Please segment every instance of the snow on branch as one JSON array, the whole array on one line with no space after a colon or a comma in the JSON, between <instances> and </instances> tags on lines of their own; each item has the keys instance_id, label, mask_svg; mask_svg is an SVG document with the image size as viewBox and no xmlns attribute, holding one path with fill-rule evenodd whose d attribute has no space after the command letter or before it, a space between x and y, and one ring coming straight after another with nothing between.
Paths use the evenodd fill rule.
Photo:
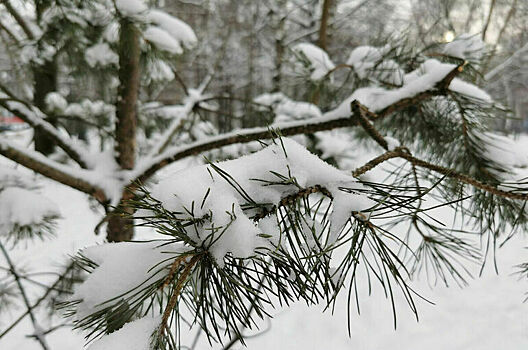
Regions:
<instances>
[{"instance_id":1,"label":"snow on branch","mask_svg":"<svg viewBox=\"0 0 528 350\"><path fill-rule=\"evenodd\" d=\"M47 117L36 107L32 105L27 105L23 103L15 101L0 101L0 105L19 117L34 128L41 130L57 142L58 146L76 162L83 168L88 168L94 165L90 163L90 160L85 157L86 151L82 149L71 139L64 135L52 125L44 119Z\"/></svg>"},{"instance_id":2,"label":"snow on branch","mask_svg":"<svg viewBox=\"0 0 528 350\"><path fill-rule=\"evenodd\" d=\"M306 61L308 66L311 71L311 79L314 81L320 80L327 75L327 73L335 68L335 64L331 60L326 52L320 48L312 44L308 43L299 43L294 46L292 50L299 55L302 60Z\"/></svg>"},{"instance_id":3,"label":"snow on branch","mask_svg":"<svg viewBox=\"0 0 528 350\"><path fill-rule=\"evenodd\" d=\"M187 157L197 155L210 150L233 144L249 142L264 139L270 139L272 129L281 135L287 136L324 131L340 128L358 126L358 119L352 115L351 104L354 100L358 100L363 104L367 102L366 106L368 111L367 115L368 119L379 119L428 99L434 96L447 94L448 89L456 75L462 71L463 65L457 65L442 64L438 68L436 63L431 63L440 70L439 72L432 69L421 76L409 77L409 83L398 89L388 90L380 88L367 88L359 89L349 98L344 101L336 108L319 117L303 120L287 122L275 123L268 127L253 128L237 130L183 146L176 146L168 149L158 156L141 162L131 173L131 179L143 181L147 179L160 169L173 162Z\"/></svg>"},{"instance_id":4,"label":"snow on branch","mask_svg":"<svg viewBox=\"0 0 528 350\"><path fill-rule=\"evenodd\" d=\"M81 169L75 169L55 162L45 157L39 153L25 149L21 149L6 140L0 140L0 154L24 166L29 169L49 178L80 191L91 195L101 202L107 202L107 196L103 190L89 180L93 176L91 173Z\"/></svg>"},{"instance_id":5,"label":"snow on branch","mask_svg":"<svg viewBox=\"0 0 528 350\"><path fill-rule=\"evenodd\" d=\"M182 124L186 121L193 110L200 102L207 99L209 97L202 95L212 76L208 76L197 89L188 89L188 94L182 107L177 109L177 116L163 134L158 142L151 150L147 159L151 159L157 156L166 149L177 130L181 128Z\"/></svg>"},{"instance_id":6,"label":"snow on branch","mask_svg":"<svg viewBox=\"0 0 528 350\"><path fill-rule=\"evenodd\" d=\"M180 296L193 295L191 303L198 303L198 307L208 307L198 300L208 297L203 293L216 286L211 279L218 275L229 274L234 261L240 261L243 267L249 259L263 262L266 257L281 257L274 263L280 266L286 261L326 255L349 232L349 221L352 216L365 214L377 203L369 197L368 190L352 176L326 163L292 140L283 137L259 152L232 160L189 168L166 178L136 203L138 221L155 228L159 233L167 236L167 240L158 240L145 243L131 242L104 245L85 249L79 257L93 272L72 297L78 327L94 326L97 333L129 321L123 317L120 324L110 325L108 321L125 308L131 313L140 309L147 298L161 290L169 289L171 296L164 304L161 323L155 336L162 338L170 315L185 303L176 303ZM237 331L241 314L229 307L226 317L205 311L209 319L220 317L227 323L228 333ZM322 195L317 201L325 201L314 208L306 204L307 216L285 217L288 210L295 212L298 206L308 202L308 197L317 193ZM184 294L185 284L196 286L204 285L197 294ZM306 267L310 272L304 271L301 263L295 263L295 273L305 274L314 273L314 267ZM326 279L338 290L339 278L332 279L329 273L325 272ZM292 287L306 290L308 282L299 279ZM239 298L266 298L264 294L257 291ZM195 267L215 269L204 274L193 273ZM315 219L317 211L325 212L324 224ZM291 246L296 234L303 238L298 247ZM229 302L233 295L221 295L222 303ZM150 338L150 334L143 334L143 342ZM295 253L287 253L291 249L300 249ZM200 312L196 310L196 317L202 317ZM331 210L327 198L333 203ZM244 290L254 287L247 285Z\"/></svg>"}]
</instances>

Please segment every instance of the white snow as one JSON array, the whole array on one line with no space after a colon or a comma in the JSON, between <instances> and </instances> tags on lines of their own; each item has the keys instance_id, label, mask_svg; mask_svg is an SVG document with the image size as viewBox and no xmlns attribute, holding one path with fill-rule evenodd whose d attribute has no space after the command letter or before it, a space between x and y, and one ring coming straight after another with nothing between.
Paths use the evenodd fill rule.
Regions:
<instances>
[{"instance_id":1,"label":"white snow","mask_svg":"<svg viewBox=\"0 0 528 350\"><path fill-rule=\"evenodd\" d=\"M56 92L51 92L46 95L45 99L46 107L48 111L52 111L56 113L60 113L64 111L66 108L68 104L66 100L60 93Z\"/></svg>"},{"instance_id":2,"label":"white snow","mask_svg":"<svg viewBox=\"0 0 528 350\"><path fill-rule=\"evenodd\" d=\"M388 145L388 149L389 151L393 151L393 150L401 145L399 141L400 140L398 140L394 138L389 136L385 136L385 140L387 141Z\"/></svg>"},{"instance_id":3,"label":"white snow","mask_svg":"<svg viewBox=\"0 0 528 350\"><path fill-rule=\"evenodd\" d=\"M56 218L61 214L56 204L47 198L38 194L34 191L16 187L9 187L0 191L0 235L7 235L17 226L27 226L42 223L45 219Z\"/></svg>"},{"instance_id":4,"label":"white snow","mask_svg":"<svg viewBox=\"0 0 528 350\"><path fill-rule=\"evenodd\" d=\"M146 11L148 8L144 0L116 0L115 5L117 9L122 15L129 16L136 16Z\"/></svg>"},{"instance_id":5,"label":"white snow","mask_svg":"<svg viewBox=\"0 0 528 350\"><path fill-rule=\"evenodd\" d=\"M477 86L458 78L454 78L449 87L449 89L458 93L465 95L470 98L482 100L478 102L492 103L493 101L490 95L486 92Z\"/></svg>"},{"instance_id":6,"label":"white snow","mask_svg":"<svg viewBox=\"0 0 528 350\"><path fill-rule=\"evenodd\" d=\"M295 45L292 49L295 52L299 53L305 57L310 64L312 71L311 75L311 79L315 81L322 79L328 72L335 68L335 64L331 60L326 52L320 48L312 44L308 43L300 43Z\"/></svg>"},{"instance_id":7,"label":"white snow","mask_svg":"<svg viewBox=\"0 0 528 350\"><path fill-rule=\"evenodd\" d=\"M148 317L148 316L126 324L119 330L108 335L106 335L89 346L88 350L151 350L151 337L161 323L161 317Z\"/></svg>"},{"instance_id":8,"label":"white snow","mask_svg":"<svg viewBox=\"0 0 528 350\"><path fill-rule=\"evenodd\" d=\"M443 48L443 53L447 55L467 60L480 60L485 50L485 44L481 39L480 35L471 35L466 33L461 35L456 38L451 42L447 43Z\"/></svg>"},{"instance_id":9,"label":"white snow","mask_svg":"<svg viewBox=\"0 0 528 350\"><path fill-rule=\"evenodd\" d=\"M418 69L405 75L404 80L404 84L401 88L387 89L381 87L373 86L357 89L350 97L346 99L335 109L326 113L325 117L334 118L344 117L350 115L350 102L357 100L368 108L373 112L377 112L400 100L414 96L424 91L431 89L457 66L450 64L445 64L433 59L429 59L422 64Z\"/></svg>"},{"instance_id":10,"label":"white snow","mask_svg":"<svg viewBox=\"0 0 528 350\"><path fill-rule=\"evenodd\" d=\"M155 26L149 25L143 34L145 40L151 43L161 50L166 51L173 54L179 54L183 53L183 50L179 40L175 38L162 28Z\"/></svg>"},{"instance_id":11,"label":"white snow","mask_svg":"<svg viewBox=\"0 0 528 350\"><path fill-rule=\"evenodd\" d=\"M390 59L383 59L383 57L390 50L389 46L380 47L364 46L359 46L352 51L346 63L346 64L354 67L354 70L359 77L363 79L368 77L372 77L379 81L395 85L401 85L403 81L404 72L394 60Z\"/></svg>"},{"instance_id":12,"label":"white snow","mask_svg":"<svg viewBox=\"0 0 528 350\"><path fill-rule=\"evenodd\" d=\"M81 319L89 314L120 301L119 299L108 302L119 295L121 299L128 294L134 294L128 292L145 283L151 283L157 278L164 278L164 269L172 263L172 259L163 264L157 265L164 260L184 252L185 248L179 244L171 244L162 246L163 241L153 242L132 242L112 243L86 248L80 253L99 265L77 289L71 300L82 300L77 309L76 318Z\"/></svg>"},{"instance_id":13,"label":"white snow","mask_svg":"<svg viewBox=\"0 0 528 350\"><path fill-rule=\"evenodd\" d=\"M114 65L118 64L119 60L119 56L113 51L107 43L102 42L94 45L86 49L85 54L85 59L90 67L94 67L98 66L103 67L114 64Z\"/></svg>"},{"instance_id":14,"label":"white snow","mask_svg":"<svg viewBox=\"0 0 528 350\"><path fill-rule=\"evenodd\" d=\"M147 82L154 81L168 81L166 82L172 81L175 77L174 73L171 67L164 61L159 59L155 59L148 64L146 68L147 70Z\"/></svg>"},{"instance_id":15,"label":"white snow","mask_svg":"<svg viewBox=\"0 0 528 350\"><path fill-rule=\"evenodd\" d=\"M247 201L226 181L207 164L179 172L165 179L153 188L152 193L153 197L161 201L166 209L175 212L184 213L194 207L194 217L200 218L212 214L210 223L196 230L192 227L187 234L197 243L206 241L213 227L222 228L222 235L210 249L220 265L226 253L231 252L235 257L246 258L254 254L256 248L266 244L258 235L262 233L276 237L276 232L263 232L248 218L252 213L243 212L240 205ZM324 162L291 139L283 138L282 145L278 142L258 152L233 160L221 162L215 165L231 176L252 200L258 203L271 203L278 204L283 197L299 190L294 186L263 186L262 182L254 180L275 181L279 180L271 171L288 176L289 172L296 180L299 186L303 188L315 185L327 186L341 207L334 215L336 231L340 230L352 211L364 210L373 204L363 196L344 193L337 189L338 185L359 189L361 185L352 177ZM202 207L198 205L210 191ZM334 236L328 242L333 243ZM232 223L233 213L236 218ZM182 217L188 217L186 213Z\"/></svg>"},{"instance_id":16,"label":"white snow","mask_svg":"<svg viewBox=\"0 0 528 350\"><path fill-rule=\"evenodd\" d=\"M197 41L196 35L190 26L184 22L160 10L150 9L146 16L147 20L152 22L171 35L175 39L181 43L182 43L185 48L189 49L196 45Z\"/></svg>"}]
</instances>

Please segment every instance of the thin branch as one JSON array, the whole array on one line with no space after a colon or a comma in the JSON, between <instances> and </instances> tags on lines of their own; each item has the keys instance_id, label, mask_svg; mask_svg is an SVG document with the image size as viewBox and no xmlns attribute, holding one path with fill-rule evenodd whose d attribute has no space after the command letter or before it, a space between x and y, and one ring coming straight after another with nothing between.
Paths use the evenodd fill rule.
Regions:
<instances>
[{"instance_id":1,"label":"thin branch","mask_svg":"<svg viewBox=\"0 0 528 350\"><path fill-rule=\"evenodd\" d=\"M417 158L411 155L405 147L399 147L394 150L386 152L353 171L353 175L357 177L371 170L380 164L390 159L397 158L402 158L408 160L412 165L430 170L472 186L497 196L517 200L528 201L528 193L524 193L510 192L498 189L497 187L484 183L464 174L460 173L453 169L433 164Z\"/></svg>"},{"instance_id":2,"label":"thin branch","mask_svg":"<svg viewBox=\"0 0 528 350\"><path fill-rule=\"evenodd\" d=\"M51 124L45 120L45 115L37 108L24 102L12 102L0 100L0 105L23 120L31 126L44 132L48 136L55 140L60 148L63 149L66 154L83 168L89 168L88 163L84 158L83 154L86 152L78 148L72 141L72 140L64 136ZM6 91L4 86L1 86L2 90Z\"/></svg>"},{"instance_id":3,"label":"thin branch","mask_svg":"<svg viewBox=\"0 0 528 350\"><path fill-rule=\"evenodd\" d=\"M12 5L9 0L3 0L1 1L4 6L5 6L7 10L20 26L23 30L27 36L31 40L35 39L35 35L34 34L25 20L16 10Z\"/></svg>"},{"instance_id":4,"label":"thin branch","mask_svg":"<svg viewBox=\"0 0 528 350\"><path fill-rule=\"evenodd\" d=\"M186 281L194 266L202 257L201 255L197 254L192 257L185 267L182 273L176 282L176 285L174 290L163 313L160 329L160 336L163 336L164 332L167 327L167 323L170 316L177 302L179 294L185 285ZM179 266L179 261L178 263L172 266Z\"/></svg>"},{"instance_id":5,"label":"thin branch","mask_svg":"<svg viewBox=\"0 0 528 350\"><path fill-rule=\"evenodd\" d=\"M495 6L496 0L492 0L490 6L490 8L488 14L487 19L483 28L482 33L482 41L485 42L486 33L490 23L493 11Z\"/></svg>"},{"instance_id":6,"label":"thin branch","mask_svg":"<svg viewBox=\"0 0 528 350\"><path fill-rule=\"evenodd\" d=\"M162 136L160 140L151 150L149 154L148 158L152 158L158 155L166 149L170 143L173 137L176 133L181 127L195 107L202 100L189 96L188 95L188 99L183 108L181 112L181 118L176 119L168 128ZM199 88L197 89L199 94L203 93L208 84L210 80L210 75L204 79Z\"/></svg>"},{"instance_id":7,"label":"thin branch","mask_svg":"<svg viewBox=\"0 0 528 350\"><path fill-rule=\"evenodd\" d=\"M187 145L173 148L139 166L134 173L134 181L144 182L160 169L171 163L187 157L197 155L215 149L233 144L246 143L258 140L271 138L270 129L276 130L281 136L290 136L347 127L353 127L359 125L356 116L349 116L338 118L331 118L323 117L277 124L267 127L243 129L220 135ZM417 104L434 96L446 95L451 82L463 69L464 64L460 64L451 71L431 89L419 93L411 97L404 98L388 106L378 113L374 113L365 109L361 112L371 120L377 120L401 110Z\"/></svg>"},{"instance_id":8,"label":"thin branch","mask_svg":"<svg viewBox=\"0 0 528 350\"><path fill-rule=\"evenodd\" d=\"M20 322L29 314L29 312L37 307L47 298L50 293L54 291L56 286L61 282L66 274L70 272L70 270L74 268L74 263L70 263L65 270L63 274L59 275L57 279L47 291L27 310L14 321L10 326L0 333L0 339L8 333Z\"/></svg>"},{"instance_id":9,"label":"thin branch","mask_svg":"<svg viewBox=\"0 0 528 350\"><path fill-rule=\"evenodd\" d=\"M42 335L37 335L41 329L36 318L34 314L25 290L22 284L21 280L11 259L7 251L2 243L0 241L0 248L9 266L11 274L12 274L15 280L22 297L35 332L35 338L40 344L44 350L48 350L49 349Z\"/></svg>"},{"instance_id":10,"label":"thin branch","mask_svg":"<svg viewBox=\"0 0 528 350\"><path fill-rule=\"evenodd\" d=\"M103 190L83 179L77 176L64 165L51 161L40 154L29 150L23 150L11 144L6 140L0 140L0 154L13 161L25 167L51 179L78 190L91 195L103 204L107 199Z\"/></svg>"}]
</instances>

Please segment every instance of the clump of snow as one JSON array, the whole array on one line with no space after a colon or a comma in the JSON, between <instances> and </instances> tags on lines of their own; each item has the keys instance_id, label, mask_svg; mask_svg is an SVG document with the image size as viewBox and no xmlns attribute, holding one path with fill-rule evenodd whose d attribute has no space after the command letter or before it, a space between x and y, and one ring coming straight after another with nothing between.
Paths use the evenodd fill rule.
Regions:
<instances>
[{"instance_id":1,"label":"clump of snow","mask_svg":"<svg viewBox=\"0 0 528 350\"><path fill-rule=\"evenodd\" d=\"M450 90L457 92L466 96L470 98L481 100L481 102L489 103L493 103L492 97L485 91L481 89L475 85L462 80L458 78L454 78L449 87Z\"/></svg>"},{"instance_id":2,"label":"clump of snow","mask_svg":"<svg viewBox=\"0 0 528 350\"><path fill-rule=\"evenodd\" d=\"M292 48L294 52L300 54L303 58L307 60L310 65L311 72L311 79L315 81L319 80L326 76L331 70L335 68L335 64L331 60L326 52L320 48L314 45L307 43L299 43Z\"/></svg>"},{"instance_id":3,"label":"clump of snow","mask_svg":"<svg viewBox=\"0 0 528 350\"><path fill-rule=\"evenodd\" d=\"M28 226L42 223L45 219L55 218L60 215L57 205L47 198L32 191L16 187L9 187L0 191L0 235L10 234L14 227Z\"/></svg>"},{"instance_id":4,"label":"clump of snow","mask_svg":"<svg viewBox=\"0 0 528 350\"><path fill-rule=\"evenodd\" d=\"M466 33L461 35L456 38L451 42L447 43L443 48L443 53L447 55L470 61L476 61L480 60L484 53L485 49L485 44L481 39L480 35L471 35Z\"/></svg>"},{"instance_id":5,"label":"clump of snow","mask_svg":"<svg viewBox=\"0 0 528 350\"><path fill-rule=\"evenodd\" d=\"M148 12L146 16L147 20L155 24L172 36L175 39L179 42L182 43L185 48L189 49L196 45L197 41L196 35L190 26L184 22L160 10L153 9Z\"/></svg>"},{"instance_id":6,"label":"clump of snow","mask_svg":"<svg viewBox=\"0 0 528 350\"><path fill-rule=\"evenodd\" d=\"M345 117L351 114L350 105L352 101L357 100L368 108L371 112L378 112L400 100L412 97L420 93L434 88L436 84L446 77L452 70L456 68L456 65L442 63L434 59L428 59L419 68L409 73L404 76L404 84L400 88L390 89L374 86L357 89L350 97L346 99L335 109L326 113L324 117L335 118ZM455 83L455 87L460 87L460 84ZM470 93L469 89L463 91Z\"/></svg>"},{"instance_id":7,"label":"clump of snow","mask_svg":"<svg viewBox=\"0 0 528 350\"><path fill-rule=\"evenodd\" d=\"M77 309L76 317L80 320L94 312L120 301L119 299L108 302L117 296L123 297L133 294L132 290L141 285L154 282L156 278L163 278L166 267L172 263L172 258L164 264L158 265L162 261L185 252L185 248L180 244L161 245L164 243L157 240L157 242L130 242L112 243L86 248L80 253L84 256L99 265L77 289L72 297L72 300L82 300Z\"/></svg>"},{"instance_id":8,"label":"clump of snow","mask_svg":"<svg viewBox=\"0 0 528 350\"><path fill-rule=\"evenodd\" d=\"M297 120L314 118L318 118L322 116L320 109L314 104L306 102L292 100L279 91L278 93L264 94L257 96L253 101L259 104L270 107L276 115L275 122Z\"/></svg>"},{"instance_id":9,"label":"clump of snow","mask_svg":"<svg viewBox=\"0 0 528 350\"><path fill-rule=\"evenodd\" d=\"M103 35L103 39L108 42L111 43L116 43L119 39L119 24L113 21L114 22L109 23L104 30Z\"/></svg>"},{"instance_id":10,"label":"clump of snow","mask_svg":"<svg viewBox=\"0 0 528 350\"><path fill-rule=\"evenodd\" d=\"M104 101L100 100L93 101L88 99L84 99L79 103L72 103L68 105L64 111L65 115L92 119L96 117L101 116L109 118L113 118L115 114L115 106L110 104L105 103Z\"/></svg>"},{"instance_id":11,"label":"clump of snow","mask_svg":"<svg viewBox=\"0 0 528 350\"><path fill-rule=\"evenodd\" d=\"M151 350L151 339L153 334L159 326L161 322L161 317L147 317L148 316L125 324L122 328L117 331L107 335L92 344L87 350L106 350L110 349L115 350Z\"/></svg>"},{"instance_id":12,"label":"clump of snow","mask_svg":"<svg viewBox=\"0 0 528 350\"><path fill-rule=\"evenodd\" d=\"M116 0L115 5L120 14L127 16L136 16L148 10L148 8L144 0Z\"/></svg>"},{"instance_id":13,"label":"clump of snow","mask_svg":"<svg viewBox=\"0 0 528 350\"><path fill-rule=\"evenodd\" d=\"M161 50L166 51L173 54L179 54L183 53L183 50L179 40L170 35L168 32L161 28L156 26L148 26L144 33L143 33L145 40L151 43Z\"/></svg>"},{"instance_id":14,"label":"clump of snow","mask_svg":"<svg viewBox=\"0 0 528 350\"><path fill-rule=\"evenodd\" d=\"M477 133L476 136L480 139L480 143L484 146L482 150L483 154L490 160L499 165L505 169L512 169L515 167L526 167L528 164L528 154L525 149L518 149L514 140L508 137L489 132L485 132L483 133Z\"/></svg>"},{"instance_id":15,"label":"clump of snow","mask_svg":"<svg viewBox=\"0 0 528 350\"><path fill-rule=\"evenodd\" d=\"M90 67L94 67L98 66L103 67L114 64L118 64L119 60L119 56L112 50L108 44L103 42L94 45L86 49L85 54L85 59Z\"/></svg>"},{"instance_id":16,"label":"clump of snow","mask_svg":"<svg viewBox=\"0 0 528 350\"><path fill-rule=\"evenodd\" d=\"M0 189L14 186L15 187L20 187L29 188L34 185L34 179L21 173L20 171L10 167L3 165L0 169Z\"/></svg>"},{"instance_id":17,"label":"clump of snow","mask_svg":"<svg viewBox=\"0 0 528 350\"><path fill-rule=\"evenodd\" d=\"M243 211L241 205L249 202L278 204L282 198L299 190L295 185L277 185L263 186L268 181L275 182L280 180L274 173L295 177L298 186L303 188L316 185L326 186L342 208L335 211L336 230L340 229L352 212L366 209L373 204L362 195L348 194L338 190L339 185L357 189L363 188L353 177L327 164L293 140L285 138L258 152L233 160L217 163L216 166L231 177L237 183L236 187L243 189L243 194L235 189L228 181L209 165L204 165L179 172L165 179L153 188L152 196L161 202L166 209L176 213L183 213L183 218L189 218L188 212L192 210L194 218L203 218L208 217L209 223L197 228L189 228L187 234L197 244L213 241L212 234L217 241L209 249L220 265L226 253L232 253L233 257L246 258L252 255L258 247L266 245L260 235L277 236L276 230L272 232L262 232L261 229L272 225L257 226L250 218L252 211Z\"/></svg>"},{"instance_id":18,"label":"clump of snow","mask_svg":"<svg viewBox=\"0 0 528 350\"><path fill-rule=\"evenodd\" d=\"M56 114L63 113L67 107L68 104L66 100L60 93L56 92L51 92L46 95L45 100L46 107L47 111L51 112L56 113Z\"/></svg>"},{"instance_id":19,"label":"clump of snow","mask_svg":"<svg viewBox=\"0 0 528 350\"><path fill-rule=\"evenodd\" d=\"M279 92L274 92L276 93L265 93L260 95L255 98L254 97L254 102L265 106L272 107L286 99L288 99L283 93Z\"/></svg>"},{"instance_id":20,"label":"clump of snow","mask_svg":"<svg viewBox=\"0 0 528 350\"><path fill-rule=\"evenodd\" d=\"M146 70L147 68L147 75L148 79L147 82L154 81L168 81L166 82L172 81L175 77L174 73L170 66L164 61L159 59L155 59L147 65Z\"/></svg>"},{"instance_id":21,"label":"clump of snow","mask_svg":"<svg viewBox=\"0 0 528 350\"><path fill-rule=\"evenodd\" d=\"M347 65L351 65L358 76L363 79L368 77L372 77L379 81L395 85L401 85L403 81L404 72L394 60L390 59L383 59L383 56L387 54L390 50L389 46L380 47L364 46L359 46L352 51L346 63Z\"/></svg>"}]
</instances>

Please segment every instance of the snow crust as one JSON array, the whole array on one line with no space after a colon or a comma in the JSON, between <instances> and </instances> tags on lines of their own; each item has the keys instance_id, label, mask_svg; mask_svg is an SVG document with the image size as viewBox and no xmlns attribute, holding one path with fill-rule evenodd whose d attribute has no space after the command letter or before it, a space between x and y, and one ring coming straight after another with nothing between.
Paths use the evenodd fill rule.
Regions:
<instances>
[{"instance_id":1,"label":"snow crust","mask_svg":"<svg viewBox=\"0 0 528 350\"><path fill-rule=\"evenodd\" d=\"M312 44L308 43L299 43L292 48L294 52L300 53L307 59L311 66L312 71L311 75L311 79L315 81L322 79L329 71L335 68L335 64L331 60L326 52L320 48Z\"/></svg>"},{"instance_id":2,"label":"snow crust","mask_svg":"<svg viewBox=\"0 0 528 350\"><path fill-rule=\"evenodd\" d=\"M6 235L10 233L15 226L27 226L42 223L45 219L59 217L60 213L56 204L47 198L32 191L16 187L9 187L0 191L0 235Z\"/></svg>"},{"instance_id":3,"label":"snow crust","mask_svg":"<svg viewBox=\"0 0 528 350\"><path fill-rule=\"evenodd\" d=\"M125 324L122 328L117 331L107 335L92 344L87 350L151 350L151 337L161 322L161 316L157 317L145 317Z\"/></svg>"},{"instance_id":4,"label":"snow crust","mask_svg":"<svg viewBox=\"0 0 528 350\"><path fill-rule=\"evenodd\" d=\"M444 79L446 75L454 69L457 65L441 63L437 60L429 59L422 64L418 69L409 73L404 76L404 83L402 87L393 89L387 89L377 86L373 86L357 89L350 97L346 99L335 109L325 114L326 117L335 118L345 117L350 114L350 105L352 101L357 100L368 108L373 112L377 112L382 110L392 104L403 99L412 97L424 91L434 88L437 83ZM459 88L466 92L470 92L470 90L465 88L458 84Z\"/></svg>"}]
</instances>

